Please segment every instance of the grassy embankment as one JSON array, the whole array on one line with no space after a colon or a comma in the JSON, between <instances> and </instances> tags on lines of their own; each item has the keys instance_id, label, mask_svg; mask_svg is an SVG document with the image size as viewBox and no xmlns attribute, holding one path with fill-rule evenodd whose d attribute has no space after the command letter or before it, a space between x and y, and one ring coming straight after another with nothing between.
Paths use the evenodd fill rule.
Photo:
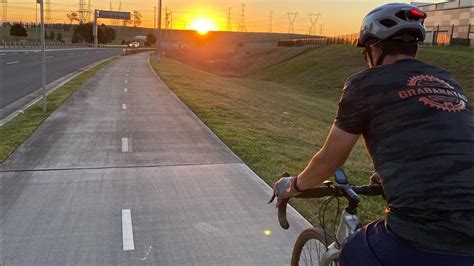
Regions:
<instances>
[{"instance_id":1,"label":"grassy embankment","mask_svg":"<svg viewBox=\"0 0 474 266\"><path fill-rule=\"evenodd\" d=\"M334 45L319 48L309 51L302 55L264 70L259 74L245 78L236 78L222 77L198 70L172 60L166 59L160 64L152 63L162 78L175 93L242 159L261 177L271 185L282 171L297 173L302 170L315 151L322 145L334 118L343 82L349 75L364 69L359 50L350 46ZM422 60L439 65L453 72L472 100L474 75L472 71L473 53L471 49L443 48L424 48L419 56ZM365 184L371 172L371 163L361 142L359 142L344 166L353 184ZM383 216L384 202L379 198L364 198L359 211L361 219L366 222ZM319 201L294 200L293 205L312 222L316 222L314 210Z\"/></svg>"},{"instance_id":2,"label":"grassy embankment","mask_svg":"<svg viewBox=\"0 0 474 266\"><path fill-rule=\"evenodd\" d=\"M38 127L77 90L88 80L93 76L101 69L110 63L114 59L110 59L80 74L47 96L47 113L42 113L42 102L40 101L30 107L4 125L0 127L0 163L6 160L10 154L11 154L32 134L33 134Z\"/></svg>"}]
</instances>

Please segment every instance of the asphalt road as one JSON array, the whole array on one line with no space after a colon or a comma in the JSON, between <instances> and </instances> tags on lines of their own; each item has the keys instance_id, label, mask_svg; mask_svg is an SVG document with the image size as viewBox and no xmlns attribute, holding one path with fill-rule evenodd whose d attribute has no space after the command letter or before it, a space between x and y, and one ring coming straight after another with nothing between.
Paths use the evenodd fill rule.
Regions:
<instances>
[{"instance_id":1,"label":"asphalt road","mask_svg":"<svg viewBox=\"0 0 474 266\"><path fill-rule=\"evenodd\" d=\"M0 51L0 110L8 105L42 87L41 68L41 53L38 51ZM47 84L70 73L103 59L121 54L121 49L114 48L110 49L104 48L97 49L91 48L79 48L77 49L65 49L49 50L46 52Z\"/></svg>"},{"instance_id":2,"label":"asphalt road","mask_svg":"<svg viewBox=\"0 0 474 266\"><path fill-rule=\"evenodd\" d=\"M78 91L61 107L0 167L1 219L1 265L276 265L289 265L292 247L298 234L309 225L295 210L289 209L290 230L285 231L279 227L275 208L267 203L272 190L265 184L208 129L152 72L145 53L121 58L99 72Z\"/></svg>"}]
</instances>

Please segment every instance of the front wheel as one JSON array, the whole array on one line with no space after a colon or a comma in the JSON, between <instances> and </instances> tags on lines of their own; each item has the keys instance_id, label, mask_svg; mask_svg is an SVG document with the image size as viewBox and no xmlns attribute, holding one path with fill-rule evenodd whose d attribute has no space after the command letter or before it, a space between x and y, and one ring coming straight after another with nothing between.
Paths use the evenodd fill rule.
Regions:
<instances>
[{"instance_id":1,"label":"front wheel","mask_svg":"<svg viewBox=\"0 0 474 266\"><path fill-rule=\"evenodd\" d=\"M338 252L331 254L327 253L328 247L330 244L334 242L333 238L326 234L322 228L318 227L314 227L305 230L300 234L295 243L293 250L292 258L291 263L292 266L307 265L322 266L338 266L337 259ZM324 254L324 259L322 262L323 255Z\"/></svg>"}]
</instances>

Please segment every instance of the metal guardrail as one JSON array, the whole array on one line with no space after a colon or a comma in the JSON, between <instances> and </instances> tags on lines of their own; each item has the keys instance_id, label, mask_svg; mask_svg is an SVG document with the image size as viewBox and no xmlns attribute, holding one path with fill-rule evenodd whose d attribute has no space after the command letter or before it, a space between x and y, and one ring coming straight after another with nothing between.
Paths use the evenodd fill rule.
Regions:
<instances>
[{"instance_id":1,"label":"metal guardrail","mask_svg":"<svg viewBox=\"0 0 474 266\"><path fill-rule=\"evenodd\" d=\"M126 48L122 50L122 55L129 55L144 52L149 52L156 51L156 48Z\"/></svg>"},{"instance_id":2,"label":"metal guardrail","mask_svg":"<svg viewBox=\"0 0 474 266\"><path fill-rule=\"evenodd\" d=\"M0 48L6 49L31 48L40 48L42 43L38 42L0 42ZM68 43L54 42L50 42L46 43L46 49L57 48L75 48L90 47L89 45L85 44Z\"/></svg>"}]
</instances>

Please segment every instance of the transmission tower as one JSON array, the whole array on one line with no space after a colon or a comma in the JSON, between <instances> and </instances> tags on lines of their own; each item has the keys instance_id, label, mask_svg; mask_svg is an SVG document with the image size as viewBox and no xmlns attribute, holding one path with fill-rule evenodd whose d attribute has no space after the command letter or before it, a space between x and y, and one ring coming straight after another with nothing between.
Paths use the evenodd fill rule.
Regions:
<instances>
[{"instance_id":1,"label":"transmission tower","mask_svg":"<svg viewBox=\"0 0 474 266\"><path fill-rule=\"evenodd\" d=\"M7 17L8 13L7 14L8 5L7 0L1 0L2 6L2 23L6 22L7 21Z\"/></svg>"},{"instance_id":2,"label":"transmission tower","mask_svg":"<svg viewBox=\"0 0 474 266\"><path fill-rule=\"evenodd\" d=\"M89 20L90 16L90 0L88 4L86 4L86 0L79 0L78 6L78 10L77 12L79 16L79 21L82 22L86 22ZM111 6L111 3L110 4Z\"/></svg>"},{"instance_id":3,"label":"transmission tower","mask_svg":"<svg viewBox=\"0 0 474 266\"><path fill-rule=\"evenodd\" d=\"M169 28L169 23L170 17L169 12L167 6L165 8L165 34L166 36Z\"/></svg>"},{"instance_id":4,"label":"transmission tower","mask_svg":"<svg viewBox=\"0 0 474 266\"><path fill-rule=\"evenodd\" d=\"M247 31L245 19L246 4L242 3L241 12L241 16L238 29L239 32L245 32Z\"/></svg>"},{"instance_id":5,"label":"transmission tower","mask_svg":"<svg viewBox=\"0 0 474 266\"><path fill-rule=\"evenodd\" d=\"M231 8L228 8L227 19L227 27L226 27L228 32L231 32L232 30L231 12Z\"/></svg>"},{"instance_id":6,"label":"transmission tower","mask_svg":"<svg viewBox=\"0 0 474 266\"><path fill-rule=\"evenodd\" d=\"M273 24L273 11L270 11L269 24L268 32L271 33L273 32L272 26Z\"/></svg>"},{"instance_id":7,"label":"transmission tower","mask_svg":"<svg viewBox=\"0 0 474 266\"><path fill-rule=\"evenodd\" d=\"M48 24L52 22L51 11L51 0L46 0L45 3L45 23L49 23Z\"/></svg>"},{"instance_id":8,"label":"transmission tower","mask_svg":"<svg viewBox=\"0 0 474 266\"><path fill-rule=\"evenodd\" d=\"M320 27L320 36L324 35L323 34L323 24L321 24Z\"/></svg>"},{"instance_id":9,"label":"transmission tower","mask_svg":"<svg viewBox=\"0 0 474 266\"><path fill-rule=\"evenodd\" d=\"M92 20L91 15L92 17L92 9L91 0L88 0L87 9L87 21L91 21Z\"/></svg>"},{"instance_id":10,"label":"transmission tower","mask_svg":"<svg viewBox=\"0 0 474 266\"><path fill-rule=\"evenodd\" d=\"M288 12L288 16L289 22L288 32L289 34L293 34L294 32L294 24L298 13L297 12L293 13Z\"/></svg>"},{"instance_id":11,"label":"transmission tower","mask_svg":"<svg viewBox=\"0 0 474 266\"><path fill-rule=\"evenodd\" d=\"M113 11L112 2L111 0L109 3L109 10Z\"/></svg>"},{"instance_id":12,"label":"transmission tower","mask_svg":"<svg viewBox=\"0 0 474 266\"><path fill-rule=\"evenodd\" d=\"M317 24L320 14L321 13L313 14L315 13L310 13L309 15L311 22L311 24L309 32L310 35L316 35L316 28Z\"/></svg>"}]
</instances>

